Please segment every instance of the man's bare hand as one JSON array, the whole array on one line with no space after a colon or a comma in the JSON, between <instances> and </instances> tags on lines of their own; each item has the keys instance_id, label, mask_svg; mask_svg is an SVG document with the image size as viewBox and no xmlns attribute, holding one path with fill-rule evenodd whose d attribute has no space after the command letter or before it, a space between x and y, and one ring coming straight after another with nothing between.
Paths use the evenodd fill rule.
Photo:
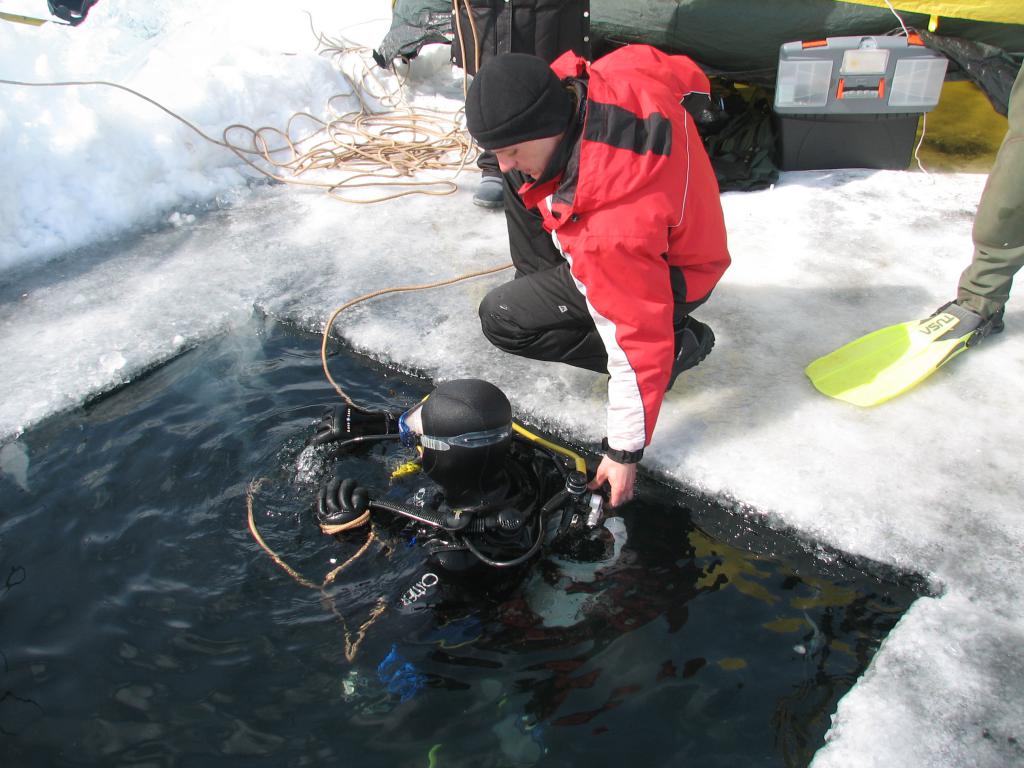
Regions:
<instances>
[{"instance_id":1,"label":"man's bare hand","mask_svg":"<svg viewBox=\"0 0 1024 768\"><path fill-rule=\"evenodd\" d=\"M599 489L606 481L610 487L610 496L609 503L613 508L633 499L637 468L637 464L625 464L619 463L606 456L604 456L596 471L594 478L587 487L591 490Z\"/></svg>"}]
</instances>

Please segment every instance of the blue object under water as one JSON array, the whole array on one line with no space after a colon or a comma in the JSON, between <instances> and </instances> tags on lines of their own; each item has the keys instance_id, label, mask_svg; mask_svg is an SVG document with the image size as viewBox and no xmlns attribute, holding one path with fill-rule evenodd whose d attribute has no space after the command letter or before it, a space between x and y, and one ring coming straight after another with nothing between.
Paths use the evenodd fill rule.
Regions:
<instances>
[{"instance_id":1,"label":"blue object under water","mask_svg":"<svg viewBox=\"0 0 1024 768\"><path fill-rule=\"evenodd\" d=\"M470 766L805 766L821 746L837 702L863 672L885 636L920 591L915 580L820 553L746 518L640 478L640 499L622 510L616 556L599 563L571 562L548 551L498 585L479 579L424 578L422 547L406 547L410 532L400 523L378 522L368 549L322 591L315 587L364 545L367 533L323 536L312 519L315 490L332 467L304 446L323 405L338 402L320 370L319 337L255 319L253 329L223 336L93 403L48 421L7 448L25 459L17 477L0 474L0 572L7 580L0 593L0 766L152 765L225 768L294 765L423 766L430 752L447 768ZM369 407L417 402L430 384L394 374L345 352L331 357L332 374ZM383 487L403 448L389 442L359 449L344 468L370 487ZM307 584L292 577L263 550L246 526L248 500L261 537ZM403 611L400 600L410 593L418 599Z\"/></svg>"},{"instance_id":2,"label":"blue object under water","mask_svg":"<svg viewBox=\"0 0 1024 768\"><path fill-rule=\"evenodd\" d=\"M418 671L414 665L407 661L398 653L396 645L392 645L391 649L378 666L377 670L378 678L390 694L399 696L400 701L404 702L416 695L425 684L427 678Z\"/></svg>"}]
</instances>

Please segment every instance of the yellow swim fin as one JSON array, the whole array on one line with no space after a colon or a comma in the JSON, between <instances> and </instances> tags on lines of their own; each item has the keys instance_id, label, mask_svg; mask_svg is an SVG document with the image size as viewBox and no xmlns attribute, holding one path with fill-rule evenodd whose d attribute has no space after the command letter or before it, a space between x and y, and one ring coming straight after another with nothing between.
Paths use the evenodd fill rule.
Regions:
<instances>
[{"instance_id":1,"label":"yellow swim fin","mask_svg":"<svg viewBox=\"0 0 1024 768\"><path fill-rule=\"evenodd\" d=\"M809 364L804 371L812 383L823 394L860 406L870 406L882 403L912 388L971 345L975 337L987 333L987 328L979 335L979 326L985 324L980 316L955 304L950 304L931 317L890 326L877 330L851 342Z\"/></svg>"}]
</instances>

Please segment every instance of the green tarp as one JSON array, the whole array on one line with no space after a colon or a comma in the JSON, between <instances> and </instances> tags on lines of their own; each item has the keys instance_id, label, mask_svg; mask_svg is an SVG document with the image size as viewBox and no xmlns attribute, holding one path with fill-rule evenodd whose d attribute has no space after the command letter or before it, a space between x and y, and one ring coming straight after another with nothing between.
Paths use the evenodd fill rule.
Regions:
<instances>
[{"instance_id":1,"label":"green tarp","mask_svg":"<svg viewBox=\"0 0 1024 768\"><path fill-rule=\"evenodd\" d=\"M829 36L876 35L901 30L897 18L887 9L830 0L591 0L591 22L594 35L602 40L618 42L646 42L664 49L689 55L710 70L735 73L774 73L780 45L790 41L822 39ZM937 33L989 45L1018 56L1024 55L1024 26L942 18ZM922 14L901 14L907 26L927 31L929 16Z\"/></svg>"},{"instance_id":2,"label":"green tarp","mask_svg":"<svg viewBox=\"0 0 1024 768\"><path fill-rule=\"evenodd\" d=\"M780 45L789 41L821 39L830 36L873 35L900 32L899 22L889 9L833 0L591 0L591 27L595 56L623 43L649 43L667 51L689 55L710 73L743 82L773 87ZM984 90L997 110L1005 114L1007 96L1024 53L1024 25L941 17L936 34L928 34L929 15L918 13L900 13L906 25L921 31L927 45L946 54L952 61L949 78L968 77ZM374 55L383 67L397 58L413 58L424 44L449 42L452 36L451 21L452 3L447 0L395 0L391 30ZM484 0L468 0L474 5L488 5Z\"/></svg>"}]
</instances>

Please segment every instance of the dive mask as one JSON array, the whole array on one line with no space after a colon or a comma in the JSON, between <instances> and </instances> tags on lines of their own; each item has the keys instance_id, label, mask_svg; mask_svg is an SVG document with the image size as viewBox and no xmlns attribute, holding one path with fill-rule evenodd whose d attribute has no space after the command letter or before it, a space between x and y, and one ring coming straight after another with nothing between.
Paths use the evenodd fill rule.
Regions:
<instances>
[{"instance_id":1,"label":"dive mask","mask_svg":"<svg viewBox=\"0 0 1024 768\"><path fill-rule=\"evenodd\" d=\"M412 448L417 446L436 451L447 451L454 447L476 448L489 446L500 442L511 434L511 426L503 425L492 429L468 432L453 436L432 436L423 434L421 411L423 404L427 398L424 399L402 414L398 420L398 431L401 442L405 447Z\"/></svg>"}]
</instances>

